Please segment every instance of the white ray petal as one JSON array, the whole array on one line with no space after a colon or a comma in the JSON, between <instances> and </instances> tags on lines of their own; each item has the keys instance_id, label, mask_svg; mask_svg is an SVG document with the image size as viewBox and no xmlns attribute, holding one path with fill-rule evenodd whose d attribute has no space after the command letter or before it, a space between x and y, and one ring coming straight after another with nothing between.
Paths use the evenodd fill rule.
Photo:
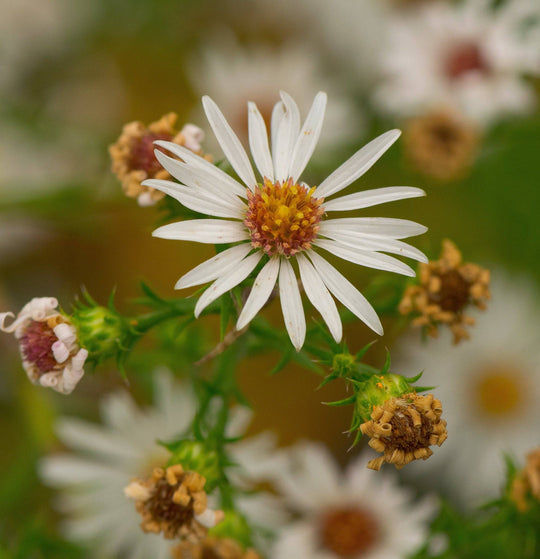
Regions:
<instances>
[{"instance_id":1,"label":"white ray petal","mask_svg":"<svg viewBox=\"0 0 540 559\"><path fill-rule=\"evenodd\" d=\"M243 203L238 197L237 193L225 187L218 179L211 176L203 170L190 165L168 156L156 148L154 152L156 157L165 169L175 178L182 183L188 186L204 192L213 197L222 200L226 200L231 204L241 207ZM239 186L242 192L245 199L246 188Z\"/></svg>"},{"instance_id":2,"label":"white ray petal","mask_svg":"<svg viewBox=\"0 0 540 559\"><path fill-rule=\"evenodd\" d=\"M368 190L340 197L325 203L324 206L325 211L343 211L360 209L370 207L384 203L404 199L424 196L427 194L422 189L414 187L403 187L395 186Z\"/></svg>"},{"instance_id":3,"label":"white ray petal","mask_svg":"<svg viewBox=\"0 0 540 559\"><path fill-rule=\"evenodd\" d=\"M415 277L416 273L411 267L395 258L377 252L362 250L350 245L346 245L338 241L326 239L318 238L313 244L339 257L362 266L393 272L411 277Z\"/></svg>"},{"instance_id":4,"label":"white ray petal","mask_svg":"<svg viewBox=\"0 0 540 559\"><path fill-rule=\"evenodd\" d=\"M238 319L236 326L237 330L239 330L248 324L255 316L268 300L276 283L280 266L280 258L274 255L259 273L254 283L251 291L246 301Z\"/></svg>"},{"instance_id":5,"label":"white ray petal","mask_svg":"<svg viewBox=\"0 0 540 559\"><path fill-rule=\"evenodd\" d=\"M402 132L398 130L391 130L381 135L366 145L358 151L337 169L319 185L314 196L321 197L327 197L345 188L365 173L386 151L397 139Z\"/></svg>"},{"instance_id":6,"label":"white ray petal","mask_svg":"<svg viewBox=\"0 0 540 559\"><path fill-rule=\"evenodd\" d=\"M160 227L152 233L152 236L167 239L195 241L195 242L215 244L234 242L244 240L250 238L242 222L211 219L195 219L170 224Z\"/></svg>"},{"instance_id":7,"label":"white ray petal","mask_svg":"<svg viewBox=\"0 0 540 559\"><path fill-rule=\"evenodd\" d=\"M202 100L205 112L210 124L219 143L225 155L240 178L249 188L253 190L257 184L255 176L247 155L240 141L213 100L207 96L203 96Z\"/></svg>"},{"instance_id":8,"label":"white ray petal","mask_svg":"<svg viewBox=\"0 0 540 559\"><path fill-rule=\"evenodd\" d=\"M372 251L378 251L387 252L414 259L418 261L427 263L428 259L426 255L416 248L408 244L401 241L385 237L379 237L372 235L368 235L361 233L350 232L346 233L333 232L331 233L326 233L327 236L346 245L363 250Z\"/></svg>"},{"instance_id":9,"label":"white ray petal","mask_svg":"<svg viewBox=\"0 0 540 559\"><path fill-rule=\"evenodd\" d=\"M229 204L227 199L218 199L205 191L200 189L196 189L169 181L157 179L150 179L142 182L143 186L148 186L161 191L175 199L188 208L198 212L218 217L241 219L245 216L246 208L234 208Z\"/></svg>"},{"instance_id":10,"label":"white ray petal","mask_svg":"<svg viewBox=\"0 0 540 559\"><path fill-rule=\"evenodd\" d=\"M383 335L383 329L380 320L372 306L362 294L347 279L322 257L311 249L306 252L318 273L331 293L345 306L365 323L369 327L379 335Z\"/></svg>"},{"instance_id":11,"label":"white ray petal","mask_svg":"<svg viewBox=\"0 0 540 559\"><path fill-rule=\"evenodd\" d=\"M292 343L296 350L299 351L304 343L306 332L306 323L296 276L290 262L286 258L282 258L279 275L279 280L280 300L286 328Z\"/></svg>"},{"instance_id":12,"label":"white ray petal","mask_svg":"<svg viewBox=\"0 0 540 559\"><path fill-rule=\"evenodd\" d=\"M283 102L279 100L275 105L272 111L271 122L271 142L272 154L276 153L277 140L278 136L278 132L281 124L281 120L285 117L285 108Z\"/></svg>"},{"instance_id":13,"label":"white ray petal","mask_svg":"<svg viewBox=\"0 0 540 559\"><path fill-rule=\"evenodd\" d=\"M225 193L230 194L227 190L239 196L246 198L246 188L221 169L203 158L195 154L188 149L175 143L160 140L154 142L154 145L164 148L182 159L186 168L190 171L197 177L204 178L207 182L214 183L222 188ZM179 179L183 182L192 186L190 182L183 179ZM182 160L178 163L182 164Z\"/></svg>"},{"instance_id":14,"label":"white ray petal","mask_svg":"<svg viewBox=\"0 0 540 559\"><path fill-rule=\"evenodd\" d=\"M296 182L308 163L319 139L324 119L327 100L327 95L323 92L319 92L316 96L295 144L290 167L289 174L293 179Z\"/></svg>"},{"instance_id":15,"label":"white ray petal","mask_svg":"<svg viewBox=\"0 0 540 559\"><path fill-rule=\"evenodd\" d=\"M348 233L348 231L398 239L422 234L427 231L427 227L409 220L390 218L367 217L365 218L345 218L331 219L321 222L320 229L321 234L328 232Z\"/></svg>"},{"instance_id":16,"label":"white ray petal","mask_svg":"<svg viewBox=\"0 0 540 559\"><path fill-rule=\"evenodd\" d=\"M273 158L274 166L274 176L276 181L286 181L290 175L290 168L293 150L299 134L300 126L300 115L298 107L292 98L285 92L281 91L280 93L285 112L279 123L279 127L277 131L277 137L274 146Z\"/></svg>"},{"instance_id":17,"label":"white ray petal","mask_svg":"<svg viewBox=\"0 0 540 559\"><path fill-rule=\"evenodd\" d=\"M218 254L194 268L181 277L175 285L175 289L181 289L198 285L212 281L227 273L248 255L252 246L248 243L244 243L230 248Z\"/></svg>"},{"instance_id":18,"label":"white ray petal","mask_svg":"<svg viewBox=\"0 0 540 559\"><path fill-rule=\"evenodd\" d=\"M303 254L299 253L296 258L299 266L300 276L306 293L313 306L318 310L325 321L335 341L339 343L342 337L342 325L336 305L326 286L313 266Z\"/></svg>"},{"instance_id":19,"label":"white ray petal","mask_svg":"<svg viewBox=\"0 0 540 559\"><path fill-rule=\"evenodd\" d=\"M255 103L248 101L248 121L250 149L255 163L262 177L267 177L272 183L274 180L273 165L269 147L268 138L265 122Z\"/></svg>"},{"instance_id":20,"label":"white ray petal","mask_svg":"<svg viewBox=\"0 0 540 559\"><path fill-rule=\"evenodd\" d=\"M256 266L262 257L262 251L257 251L244 259L228 273L219 277L201 296L197 302L194 313L197 319L201 312L212 302L226 292L230 290L246 279Z\"/></svg>"}]
</instances>

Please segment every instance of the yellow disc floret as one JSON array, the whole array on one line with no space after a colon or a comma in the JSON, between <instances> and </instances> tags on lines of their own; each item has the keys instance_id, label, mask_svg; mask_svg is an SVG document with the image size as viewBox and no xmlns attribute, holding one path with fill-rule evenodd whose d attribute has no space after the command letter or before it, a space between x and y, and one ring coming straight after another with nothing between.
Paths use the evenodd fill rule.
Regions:
<instances>
[{"instance_id":1,"label":"yellow disc floret","mask_svg":"<svg viewBox=\"0 0 540 559\"><path fill-rule=\"evenodd\" d=\"M260 248L269 255L278 254L288 256L309 248L319 229L319 223L324 212L321 206L324 199L312 197L315 189L294 183L292 179L284 182L277 181L273 183L265 177L263 185L258 186L254 192L248 191L248 208L244 223L249 228L251 236L251 243L254 248Z\"/></svg>"}]
</instances>

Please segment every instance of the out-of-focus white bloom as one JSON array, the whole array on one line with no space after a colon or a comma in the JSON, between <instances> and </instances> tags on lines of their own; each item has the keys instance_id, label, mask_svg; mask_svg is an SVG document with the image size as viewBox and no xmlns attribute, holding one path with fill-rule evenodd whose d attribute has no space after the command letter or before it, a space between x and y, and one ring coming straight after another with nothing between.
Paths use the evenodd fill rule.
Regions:
<instances>
[{"instance_id":1,"label":"out-of-focus white bloom","mask_svg":"<svg viewBox=\"0 0 540 559\"><path fill-rule=\"evenodd\" d=\"M147 409L139 409L128 393L123 391L110 395L103 400L101 413L103 424L99 425L71 417L64 417L58 423L56 431L60 439L73 453L47 456L40 463L40 475L46 484L62 490L58 503L60 510L67 515L63 525L66 538L87 543L96 557L120 554L131 559L169 559L171 542L160 536L144 533L139 526L141 520L132 503L124 495L124 489L131 479L148 476L155 467L163 465L171 455L155 440L172 440L188 429L196 411L196 397L185 384L175 383L169 373L155 371L155 405ZM238 467L235 471L236 478L246 484L251 475L261 474L260 463L267 463L270 468L276 468L276 461L271 455L253 454L249 448L262 450L255 438L229 445L231 457ZM265 525L269 527L284 520L275 498L264 494L239 498L237 505L254 525ZM232 424L226 436L239 436L246 425L250 415L237 408L232 414ZM213 508L219 505L211 500Z\"/></svg>"},{"instance_id":2,"label":"out-of-focus white bloom","mask_svg":"<svg viewBox=\"0 0 540 559\"><path fill-rule=\"evenodd\" d=\"M488 0L470 0L466 2L433 2L418 10L397 11L388 23L387 44L379 45L381 72L381 84L374 92L374 102L383 111L399 116L409 116L440 108L448 108L458 110L479 124L484 125L511 114L527 113L535 104L534 89L523 79L525 75L540 75L540 4L535 0L512 0L495 9Z\"/></svg>"},{"instance_id":3,"label":"out-of-focus white bloom","mask_svg":"<svg viewBox=\"0 0 540 559\"><path fill-rule=\"evenodd\" d=\"M82 3L74 3L69 0L41 0L37 2L30 0L0 0L0 93L14 86L21 72L31 63L36 63L38 57L51 53L63 46L67 48L69 44L69 35L76 32L79 23L85 20L88 12Z\"/></svg>"},{"instance_id":4,"label":"out-of-focus white bloom","mask_svg":"<svg viewBox=\"0 0 540 559\"><path fill-rule=\"evenodd\" d=\"M438 452L419 468L415 463L409 466L407 473L418 474L424 479L428 471L438 483L445 484L449 492L464 504L478 504L482 499L495 498L505 478L504 452L520 457L538 442L540 419L540 335L538 328L540 313L537 294L528 282L501 277L494 273L492 287L493 299L487 311L476 315L477 324L471 328L471 340L453 347L450 332L443 331L439 338L421 346L415 339L404 341L394 354L393 368L404 375L423 370L422 384L437 387L436 393L445 404L445 415L448 425L449 438Z\"/></svg>"},{"instance_id":5,"label":"out-of-focus white bloom","mask_svg":"<svg viewBox=\"0 0 540 559\"><path fill-rule=\"evenodd\" d=\"M412 504L412 493L397 484L392 476L365 469L364 459L354 459L343 475L326 448L313 443L302 443L289 449L290 470L279 485L285 500L301 516L281 532L272 554L272 559L338 559L346 557L352 559L402 559L414 551L424 542L428 532L428 525L436 513L436 505L430 498Z\"/></svg>"},{"instance_id":6,"label":"out-of-focus white bloom","mask_svg":"<svg viewBox=\"0 0 540 559\"><path fill-rule=\"evenodd\" d=\"M10 312L0 313L0 330L6 332L14 334L18 341L23 365L29 379L35 384L51 388L58 392L65 394L70 394L78 383L84 374L84 364L88 355L88 350L80 347L76 330L67 317L58 311L58 301L51 297L42 297L33 299L23 307L17 316ZM8 327L5 324L8 317L16 318Z\"/></svg>"},{"instance_id":7,"label":"out-of-focus white bloom","mask_svg":"<svg viewBox=\"0 0 540 559\"><path fill-rule=\"evenodd\" d=\"M384 251L427 262L425 255L415 248L398 240L425 232L426 227L407 220L378 218L352 218L326 219L327 213L360 209L396 200L425 195L421 189L410 187L389 187L350 194L327 201L329 197L343 190L371 168L400 135L400 130L392 130L378 137L358 151L317 186L312 188L299 180L317 144L322 128L327 98L325 92L318 93L302 126L298 105L287 93L281 92L281 100L273 107L271 121L271 152L265 121L255 103L249 102L248 124L251 153L262 180L258 181L242 144L213 100L205 96L203 102L207 117L225 155L242 182L237 181L217 167L183 147L167 141L154 142L178 158L169 157L159 150L154 152L162 165L180 184L165 180L147 180L143 184L168 194L190 209L222 219L194 219L166 225L153 232L155 237L215 244L237 243L187 273L176 283L176 288L184 288L215 281L198 300L194 310L197 317L212 302L247 278L260 262L264 264L257 277L236 324L237 330L246 326L266 303L275 286L279 283L280 300L286 327L293 345L298 351L302 347L306 333L306 323L294 263L298 265L300 278L309 299L322 316L335 340L339 342L342 336L342 325L332 294L379 335L383 332L379 317L364 296L319 253L321 249L346 260L368 267L414 276L414 270L399 260L379 252Z\"/></svg>"},{"instance_id":8,"label":"out-of-focus white bloom","mask_svg":"<svg viewBox=\"0 0 540 559\"><path fill-rule=\"evenodd\" d=\"M227 35L206 47L192 63L191 80L200 94L211 90L213 97L242 141L248 141L248 101L255 102L266 124L270 126L272 111L275 104L279 100L278 89L283 89L290 93L302 110L308 110L314 95L324 83L329 95L333 100L326 113L325 134L319 143L319 150L331 151L336 149L340 143L362 136L364 129L362 116L349 98L339 90L336 80L331 78L323 68L320 58L314 56L313 49L304 43L285 43L277 47L262 44L243 47Z\"/></svg>"}]
</instances>

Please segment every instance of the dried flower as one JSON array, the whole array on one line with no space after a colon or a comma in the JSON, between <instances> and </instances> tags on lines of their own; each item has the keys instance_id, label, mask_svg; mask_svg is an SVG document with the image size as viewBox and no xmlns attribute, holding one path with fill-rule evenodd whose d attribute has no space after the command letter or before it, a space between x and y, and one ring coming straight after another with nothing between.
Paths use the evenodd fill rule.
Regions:
<instances>
[{"instance_id":1,"label":"dried flower","mask_svg":"<svg viewBox=\"0 0 540 559\"><path fill-rule=\"evenodd\" d=\"M369 446L378 452L382 452L383 456L370 461L367 467L378 471L383 463L392 463L399 469L414 460L421 459L425 460L433 454L429 447L435 444L439 446L447 439L446 421L440 419L442 412L442 404L430 394L426 396L420 396L415 393L410 393L388 399L384 404L373 408L370 421L363 423L360 427L362 434L370 436Z\"/></svg>"},{"instance_id":2,"label":"dried flower","mask_svg":"<svg viewBox=\"0 0 540 559\"><path fill-rule=\"evenodd\" d=\"M404 132L404 149L407 159L420 173L441 181L449 181L462 178L468 173L473 164L478 149L479 135L474 124L454 112L443 110L439 110L411 119L406 126Z\"/></svg>"},{"instance_id":3,"label":"dried flower","mask_svg":"<svg viewBox=\"0 0 540 559\"><path fill-rule=\"evenodd\" d=\"M526 464L523 470L516 475L510 488L510 498L515 501L517 508L522 512L526 512L530 507L530 498L534 499L540 503L540 448L536 448L528 454Z\"/></svg>"},{"instance_id":4,"label":"dried flower","mask_svg":"<svg viewBox=\"0 0 540 559\"><path fill-rule=\"evenodd\" d=\"M472 263L463 263L462 255L453 242L444 239L440 259L426 264L421 263L419 269L419 285L409 286L406 290L399 306L400 313L404 315L419 314L411 323L415 326L426 326L429 335L437 337L439 324L447 324L454 335L454 343L458 343L462 340L471 337L464 327L475 324L475 319L465 314L465 309L472 305L483 311L486 307L485 302L491 297L489 288L490 276L490 271Z\"/></svg>"},{"instance_id":5,"label":"dried flower","mask_svg":"<svg viewBox=\"0 0 540 559\"><path fill-rule=\"evenodd\" d=\"M157 533L163 532L164 537L168 539L181 538L196 541L205 537L208 528L217 524L223 517L223 511L213 511L207 507L207 495L204 489L206 479L196 472L191 471L185 472L181 464L176 464L165 469L156 467L148 479L137 479L131 482L123 491L128 498L135 500L137 512L142 516L141 528L146 532Z\"/></svg>"},{"instance_id":6,"label":"dried flower","mask_svg":"<svg viewBox=\"0 0 540 559\"><path fill-rule=\"evenodd\" d=\"M68 317L58 311L58 301L54 297L34 298L23 307L11 325L5 326L7 316L16 317L12 312L0 313L0 330L5 332L14 333L19 342L19 346L24 368L32 383L52 388L56 391L65 394L71 393L84 374L83 366L88 356L88 350L80 347L77 331Z\"/></svg>"},{"instance_id":7,"label":"dried flower","mask_svg":"<svg viewBox=\"0 0 540 559\"><path fill-rule=\"evenodd\" d=\"M147 127L140 121L136 121L126 124L117 142L109 147L109 151L112 161L112 170L120 180L125 193L128 197L136 198L141 206L151 206L164 197L164 193L147 186L140 184L147 179L167 179L171 178L168 172L161 167L154 154L154 142L160 140L169 141L186 148L198 155L202 155L201 143L204 138L204 131L192 124L186 124L179 133L174 127L178 116L172 112L165 115L159 120L152 123Z\"/></svg>"},{"instance_id":8,"label":"dried flower","mask_svg":"<svg viewBox=\"0 0 540 559\"><path fill-rule=\"evenodd\" d=\"M233 540L227 538L207 537L198 542L183 541L172 549L172 557L175 559L205 559L209 558L216 559L261 559L261 557L254 549L244 549L240 544Z\"/></svg>"}]
</instances>

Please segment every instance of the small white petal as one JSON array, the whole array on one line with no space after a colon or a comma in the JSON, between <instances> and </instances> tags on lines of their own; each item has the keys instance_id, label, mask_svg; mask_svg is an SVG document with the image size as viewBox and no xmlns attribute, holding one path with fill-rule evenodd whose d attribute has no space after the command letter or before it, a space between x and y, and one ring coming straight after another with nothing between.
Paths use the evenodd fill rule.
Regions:
<instances>
[{"instance_id":1,"label":"small white petal","mask_svg":"<svg viewBox=\"0 0 540 559\"><path fill-rule=\"evenodd\" d=\"M378 251L387 252L414 259L418 261L427 263L428 259L426 255L416 248L404 242L386 237L380 237L373 235L368 235L361 233L350 232L346 233L340 233L332 231L331 233L326 232L325 235L346 245L360 249L370 251Z\"/></svg>"},{"instance_id":2,"label":"small white petal","mask_svg":"<svg viewBox=\"0 0 540 559\"><path fill-rule=\"evenodd\" d=\"M313 306L318 310L325 321L333 337L338 344L341 340L342 336L342 325L336 305L320 276L309 261L303 254L299 253L296 258L299 266L300 276L306 293Z\"/></svg>"},{"instance_id":3,"label":"small white petal","mask_svg":"<svg viewBox=\"0 0 540 559\"><path fill-rule=\"evenodd\" d=\"M327 287L336 298L367 325L379 335L383 335L383 329L380 320L372 306L360 292L338 271L322 257L310 249L307 253L312 263Z\"/></svg>"},{"instance_id":4,"label":"small white petal","mask_svg":"<svg viewBox=\"0 0 540 559\"><path fill-rule=\"evenodd\" d=\"M248 102L248 116L249 140L251 152L255 163L262 177L267 177L272 183L274 180L273 165L269 147L268 138L265 122L257 107L254 102Z\"/></svg>"},{"instance_id":5,"label":"small white petal","mask_svg":"<svg viewBox=\"0 0 540 559\"><path fill-rule=\"evenodd\" d=\"M222 511L215 511L207 508L202 514L198 515L194 515L195 519L204 526L208 528L212 528L214 526L219 522L223 515Z\"/></svg>"},{"instance_id":6,"label":"small white petal","mask_svg":"<svg viewBox=\"0 0 540 559\"><path fill-rule=\"evenodd\" d=\"M248 235L242 222L220 220L208 219L197 219L173 223L160 227L152 233L153 236L166 239L185 240L211 244L216 244L234 242L247 239Z\"/></svg>"},{"instance_id":7,"label":"small white petal","mask_svg":"<svg viewBox=\"0 0 540 559\"><path fill-rule=\"evenodd\" d=\"M52 344L51 349L54 357L57 363L61 363L65 362L68 358L70 354L69 350L63 342L58 340Z\"/></svg>"},{"instance_id":8,"label":"small white petal","mask_svg":"<svg viewBox=\"0 0 540 559\"><path fill-rule=\"evenodd\" d=\"M259 273L255 281L248 297L241 312L236 325L236 329L239 330L248 324L255 316L268 300L276 283L280 266L280 257L273 256L269 261L262 269Z\"/></svg>"},{"instance_id":9,"label":"small white petal","mask_svg":"<svg viewBox=\"0 0 540 559\"><path fill-rule=\"evenodd\" d=\"M175 199L188 208L197 212L218 217L241 219L245 216L245 208L236 208L231 205L226 198L218 199L212 195L201 189L196 189L169 181L157 179L148 179L141 184L148 186L161 191Z\"/></svg>"},{"instance_id":10,"label":"small white petal","mask_svg":"<svg viewBox=\"0 0 540 559\"><path fill-rule=\"evenodd\" d=\"M282 258L280 267L279 278L280 300L286 328L292 343L296 350L299 351L304 343L306 331L306 323L300 294L296 277L291 264L286 258Z\"/></svg>"},{"instance_id":11,"label":"small white petal","mask_svg":"<svg viewBox=\"0 0 540 559\"><path fill-rule=\"evenodd\" d=\"M224 187L223 184L217 177L209 176L206 171L189 165L166 155L157 148L154 152L156 157L166 170L175 178L182 183L221 200L226 199L229 204L239 207L242 203L237 196L237 192ZM245 188L238 184L244 197L245 197Z\"/></svg>"},{"instance_id":12,"label":"small white petal","mask_svg":"<svg viewBox=\"0 0 540 559\"><path fill-rule=\"evenodd\" d=\"M58 378L58 374L55 372L49 372L47 373L42 375L39 380L39 384L44 387L49 388L55 388L58 384L59 380Z\"/></svg>"},{"instance_id":13,"label":"small white petal","mask_svg":"<svg viewBox=\"0 0 540 559\"><path fill-rule=\"evenodd\" d=\"M292 159L289 171L289 175L294 179L292 180L296 182L308 163L319 139L324 119L327 100L326 92L319 92L316 96L299 135L292 155Z\"/></svg>"},{"instance_id":14,"label":"small white petal","mask_svg":"<svg viewBox=\"0 0 540 559\"><path fill-rule=\"evenodd\" d=\"M3 312L5 313L0 313L0 329L4 332L9 333L14 332L17 326L16 321L14 322L9 326L5 326L5 321L8 317L15 318L15 314L11 312Z\"/></svg>"},{"instance_id":15,"label":"small white petal","mask_svg":"<svg viewBox=\"0 0 540 559\"><path fill-rule=\"evenodd\" d=\"M276 153L277 140L278 136L278 131L280 127L281 121L285 115L285 108L283 103L280 101L275 104L272 112L271 121L271 142L272 154Z\"/></svg>"},{"instance_id":16,"label":"small white petal","mask_svg":"<svg viewBox=\"0 0 540 559\"><path fill-rule=\"evenodd\" d=\"M369 170L373 164L377 161L398 138L401 133L399 130L391 130L381 135L369 143L359 150L322 182L316 190L315 196L320 197L327 197L345 188Z\"/></svg>"},{"instance_id":17,"label":"small white petal","mask_svg":"<svg viewBox=\"0 0 540 559\"><path fill-rule=\"evenodd\" d=\"M292 98L286 92L280 91L283 105L285 108L285 113L279 122L279 126L275 143L273 143L273 155L275 178L278 181L286 181L290 175L290 168L293 150L299 135L300 123L300 115L298 107Z\"/></svg>"},{"instance_id":18,"label":"small white petal","mask_svg":"<svg viewBox=\"0 0 540 559\"><path fill-rule=\"evenodd\" d=\"M219 253L215 256L199 265L181 277L175 285L175 289L181 289L209 282L225 274L247 256L251 249L250 243L244 243L237 245Z\"/></svg>"},{"instance_id":19,"label":"small white petal","mask_svg":"<svg viewBox=\"0 0 540 559\"><path fill-rule=\"evenodd\" d=\"M383 237L388 237L396 239L419 235L427 232L427 227L409 220L390 218L345 218L331 219L321 222L320 229L321 234L326 235L326 232L330 233L334 232L346 234L350 231Z\"/></svg>"},{"instance_id":20,"label":"small white petal","mask_svg":"<svg viewBox=\"0 0 540 559\"><path fill-rule=\"evenodd\" d=\"M328 251L336 256L357 264L368 267L397 273L411 277L416 275L415 271L408 265L390 256L371 251L361 250L351 245L346 245L338 241L326 239L318 238L313 244Z\"/></svg>"},{"instance_id":21,"label":"small white petal","mask_svg":"<svg viewBox=\"0 0 540 559\"><path fill-rule=\"evenodd\" d=\"M248 256L243 260L231 271L225 275L219 277L201 296L196 304L194 313L196 317L212 302L226 292L230 290L247 278L256 266L262 257L262 252L260 251Z\"/></svg>"},{"instance_id":22,"label":"small white petal","mask_svg":"<svg viewBox=\"0 0 540 559\"><path fill-rule=\"evenodd\" d=\"M60 323L53 328L54 333L58 339L68 346L69 346L75 342L77 338L77 334L75 328L68 324L64 323Z\"/></svg>"},{"instance_id":23,"label":"small white petal","mask_svg":"<svg viewBox=\"0 0 540 559\"><path fill-rule=\"evenodd\" d=\"M404 199L425 196L425 192L422 189L414 187L387 187L369 190L340 197L325 203L324 206L325 211L344 211L360 209L370 207L384 203Z\"/></svg>"},{"instance_id":24,"label":"small white petal","mask_svg":"<svg viewBox=\"0 0 540 559\"><path fill-rule=\"evenodd\" d=\"M167 150L181 158L185 163L186 167L193 173L197 171L196 176L203 177L210 183L214 182L219 186L223 187L225 192L228 190L236 195L246 197L246 188L221 169L203 158L195 154L188 149L175 143L160 140L153 143ZM181 181L191 185L187 181Z\"/></svg>"},{"instance_id":25,"label":"small white petal","mask_svg":"<svg viewBox=\"0 0 540 559\"><path fill-rule=\"evenodd\" d=\"M202 100L205 112L209 122L222 149L229 162L240 178L249 188L253 190L257 183L255 176L247 155L240 141L213 100L209 96L204 96Z\"/></svg>"}]
</instances>

